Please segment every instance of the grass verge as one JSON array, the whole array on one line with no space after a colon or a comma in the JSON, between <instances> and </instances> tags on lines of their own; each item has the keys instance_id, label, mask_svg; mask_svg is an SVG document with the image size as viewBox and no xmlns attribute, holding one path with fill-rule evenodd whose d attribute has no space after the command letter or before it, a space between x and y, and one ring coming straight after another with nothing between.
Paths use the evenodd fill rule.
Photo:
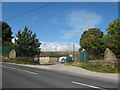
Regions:
<instances>
[{"instance_id":1,"label":"grass verge","mask_svg":"<svg viewBox=\"0 0 120 90\"><path fill-rule=\"evenodd\" d=\"M19 64L26 64L35 65L39 65L39 63L30 62L24 61L15 61L7 60L3 59L2 62L6 62Z\"/></svg>"},{"instance_id":2,"label":"grass verge","mask_svg":"<svg viewBox=\"0 0 120 90\"><path fill-rule=\"evenodd\" d=\"M66 63L63 65L69 65L79 67L92 71L106 73L120 73L120 70L119 72L118 67L113 68L108 66L93 66L86 63L80 63L82 62L76 63L72 62L74 63Z\"/></svg>"}]
</instances>

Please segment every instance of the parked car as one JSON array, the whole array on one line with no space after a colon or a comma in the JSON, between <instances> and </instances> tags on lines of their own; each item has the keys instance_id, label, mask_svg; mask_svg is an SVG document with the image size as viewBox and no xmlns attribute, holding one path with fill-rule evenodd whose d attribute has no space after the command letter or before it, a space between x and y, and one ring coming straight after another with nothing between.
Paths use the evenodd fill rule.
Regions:
<instances>
[{"instance_id":1,"label":"parked car","mask_svg":"<svg viewBox=\"0 0 120 90\"><path fill-rule=\"evenodd\" d=\"M62 60L65 59L66 59L65 55L64 57L60 57L59 60L60 64Z\"/></svg>"},{"instance_id":2,"label":"parked car","mask_svg":"<svg viewBox=\"0 0 120 90\"><path fill-rule=\"evenodd\" d=\"M63 58L61 61L62 65L64 63L67 63L67 60Z\"/></svg>"}]
</instances>

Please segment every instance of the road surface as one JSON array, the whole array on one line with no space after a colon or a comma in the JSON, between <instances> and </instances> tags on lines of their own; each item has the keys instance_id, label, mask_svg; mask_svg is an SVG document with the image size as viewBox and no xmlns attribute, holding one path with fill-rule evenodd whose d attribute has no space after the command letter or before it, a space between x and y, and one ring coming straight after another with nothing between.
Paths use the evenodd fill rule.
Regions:
<instances>
[{"instance_id":1,"label":"road surface","mask_svg":"<svg viewBox=\"0 0 120 90\"><path fill-rule=\"evenodd\" d=\"M18 65L11 64L5 63L3 63L2 66L2 88L84 88L99 89L114 88L118 88L118 82L105 79L97 78L96 77L92 78L87 76L88 77L81 75L77 76L73 74L73 75L66 74L61 72L55 71L44 69L35 68L22 66Z\"/></svg>"}]
</instances>

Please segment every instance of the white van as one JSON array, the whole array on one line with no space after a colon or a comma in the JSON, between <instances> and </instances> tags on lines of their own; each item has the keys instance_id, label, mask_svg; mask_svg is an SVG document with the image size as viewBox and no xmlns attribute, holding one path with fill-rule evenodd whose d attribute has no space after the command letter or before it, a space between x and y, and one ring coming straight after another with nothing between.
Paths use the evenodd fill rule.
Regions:
<instances>
[{"instance_id":1,"label":"white van","mask_svg":"<svg viewBox=\"0 0 120 90\"><path fill-rule=\"evenodd\" d=\"M63 59L66 59L65 55L64 57L60 57L59 60L60 63Z\"/></svg>"}]
</instances>

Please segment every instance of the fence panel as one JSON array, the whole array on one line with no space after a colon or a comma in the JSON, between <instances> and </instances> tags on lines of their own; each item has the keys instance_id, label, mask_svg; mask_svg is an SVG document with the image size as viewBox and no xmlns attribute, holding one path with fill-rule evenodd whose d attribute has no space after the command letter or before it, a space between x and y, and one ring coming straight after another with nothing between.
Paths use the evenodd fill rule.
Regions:
<instances>
[{"instance_id":1,"label":"fence panel","mask_svg":"<svg viewBox=\"0 0 120 90\"><path fill-rule=\"evenodd\" d=\"M8 56L11 49L10 47L2 47L2 55L7 55Z\"/></svg>"},{"instance_id":2,"label":"fence panel","mask_svg":"<svg viewBox=\"0 0 120 90\"><path fill-rule=\"evenodd\" d=\"M74 54L74 58L73 58L75 62L79 62L80 60L80 52L78 52Z\"/></svg>"},{"instance_id":3,"label":"fence panel","mask_svg":"<svg viewBox=\"0 0 120 90\"><path fill-rule=\"evenodd\" d=\"M83 62L87 63L88 61L88 52L86 51L84 51L80 53L80 61Z\"/></svg>"}]
</instances>

